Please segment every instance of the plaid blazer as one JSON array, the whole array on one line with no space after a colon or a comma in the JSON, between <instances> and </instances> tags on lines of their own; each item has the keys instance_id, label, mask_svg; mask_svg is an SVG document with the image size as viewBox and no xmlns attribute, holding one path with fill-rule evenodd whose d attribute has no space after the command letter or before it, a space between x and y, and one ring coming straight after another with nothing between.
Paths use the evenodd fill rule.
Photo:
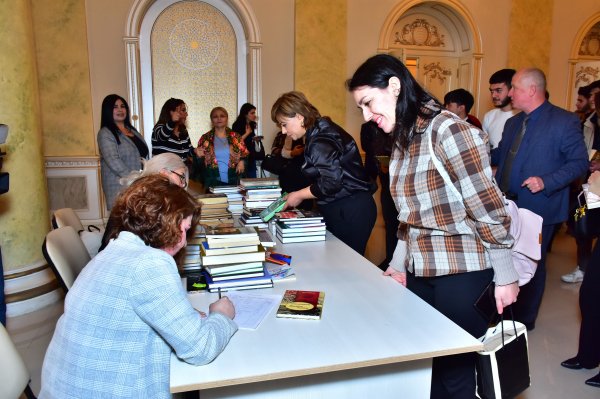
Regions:
<instances>
[{"instance_id":1,"label":"plaid blazer","mask_svg":"<svg viewBox=\"0 0 600 399\"><path fill-rule=\"evenodd\" d=\"M105 196L107 209L111 209L115 199L118 194L123 187L119 183L120 178L126 176L133 171L137 171L141 169L142 163L138 149L132 140L119 132L120 144L118 144L114 135L107 127L102 127L98 133L97 140L101 158L101 170L102 186ZM139 132L133 130L134 135L144 143L144 139Z\"/></svg>"}]
</instances>

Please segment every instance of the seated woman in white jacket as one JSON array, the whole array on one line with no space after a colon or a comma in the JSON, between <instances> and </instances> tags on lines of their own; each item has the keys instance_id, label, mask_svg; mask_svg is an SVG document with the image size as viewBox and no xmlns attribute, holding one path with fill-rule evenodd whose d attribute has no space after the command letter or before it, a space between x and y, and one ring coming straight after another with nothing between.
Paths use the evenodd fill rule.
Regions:
<instances>
[{"instance_id":1,"label":"seated woman in white jacket","mask_svg":"<svg viewBox=\"0 0 600 399\"><path fill-rule=\"evenodd\" d=\"M169 369L171 353L190 364L199 365L208 363L221 353L237 329L233 319L236 313L232 304L226 296L211 304L207 315L194 309L188 300L173 257L186 243L186 234L195 224L200 215L195 200L182 188L162 176L157 174L138 179L117 198L112 214L117 227L108 246L87 264L66 296L64 313L59 320L44 360L40 398L93 397L169 398Z\"/></svg>"}]
</instances>

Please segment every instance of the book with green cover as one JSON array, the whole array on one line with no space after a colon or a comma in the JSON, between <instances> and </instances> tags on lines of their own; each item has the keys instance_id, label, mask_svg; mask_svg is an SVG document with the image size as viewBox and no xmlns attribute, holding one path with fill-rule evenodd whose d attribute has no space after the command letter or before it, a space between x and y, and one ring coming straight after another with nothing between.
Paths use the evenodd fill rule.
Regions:
<instances>
[{"instance_id":1,"label":"book with green cover","mask_svg":"<svg viewBox=\"0 0 600 399\"><path fill-rule=\"evenodd\" d=\"M312 319L316 320L321 319L325 293L320 291L286 290L284 294L276 315L279 318L289 318Z\"/></svg>"},{"instance_id":2,"label":"book with green cover","mask_svg":"<svg viewBox=\"0 0 600 399\"><path fill-rule=\"evenodd\" d=\"M260 213L260 216L263 221L268 222L276 213L281 211L285 207L286 203L285 197L288 193L283 193L282 197L273 202L266 208Z\"/></svg>"}]
</instances>

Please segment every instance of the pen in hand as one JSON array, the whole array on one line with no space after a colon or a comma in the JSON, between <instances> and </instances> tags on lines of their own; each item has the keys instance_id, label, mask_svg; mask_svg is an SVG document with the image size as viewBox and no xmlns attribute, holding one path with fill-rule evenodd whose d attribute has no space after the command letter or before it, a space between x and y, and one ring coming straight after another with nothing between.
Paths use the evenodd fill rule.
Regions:
<instances>
[{"instance_id":1,"label":"pen in hand","mask_svg":"<svg viewBox=\"0 0 600 399\"><path fill-rule=\"evenodd\" d=\"M220 300L222 297L221 292L221 288L218 288L218 296Z\"/></svg>"}]
</instances>

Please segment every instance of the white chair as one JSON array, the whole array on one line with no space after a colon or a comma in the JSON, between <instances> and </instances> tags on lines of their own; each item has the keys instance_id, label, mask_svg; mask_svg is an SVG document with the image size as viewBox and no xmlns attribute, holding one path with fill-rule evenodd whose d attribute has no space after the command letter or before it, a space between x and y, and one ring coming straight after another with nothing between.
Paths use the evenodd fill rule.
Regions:
<instances>
[{"instance_id":1,"label":"white chair","mask_svg":"<svg viewBox=\"0 0 600 399\"><path fill-rule=\"evenodd\" d=\"M54 211L52 219L52 225L54 229L67 226L73 227L79 234L87 250L90 257L94 257L98 252L104 231L99 227L92 225L88 226L87 231L84 227L79 217L72 208L62 208Z\"/></svg>"},{"instance_id":2,"label":"white chair","mask_svg":"<svg viewBox=\"0 0 600 399\"><path fill-rule=\"evenodd\" d=\"M54 228L58 228L67 226L71 226L79 233L85 229L79 217L72 208L63 208L54 211L52 223Z\"/></svg>"},{"instance_id":3,"label":"white chair","mask_svg":"<svg viewBox=\"0 0 600 399\"><path fill-rule=\"evenodd\" d=\"M9 399L19 399L24 392L28 399L36 399L29 385L30 379L30 375L23 360L7 332L4 326L0 323L0 363L2 371L0 374L0 398Z\"/></svg>"},{"instance_id":4,"label":"white chair","mask_svg":"<svg viewBox=\"0 0 600 399\"><path fill-rule=\"evenodd\" d=\"M55 273L61 285L66 293L71 288L76 278L83 268L91 259L87 250L79 235L72 226L65 226L51 231L47 234L42 247L43 254L46 260Z\"/></svg>"}]
</instances>

